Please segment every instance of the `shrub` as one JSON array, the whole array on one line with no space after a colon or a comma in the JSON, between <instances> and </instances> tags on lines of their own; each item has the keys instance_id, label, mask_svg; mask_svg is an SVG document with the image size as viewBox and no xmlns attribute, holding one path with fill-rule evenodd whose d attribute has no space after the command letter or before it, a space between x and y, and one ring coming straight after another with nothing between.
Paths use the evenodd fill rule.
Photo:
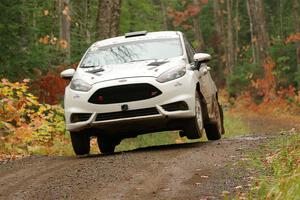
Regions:
<instances>
[{"instance_id":1,"label":"shrub","mask_svg":"<svg viewBox=\"0 0 300 200\"><path fill-rule=\"evenodd\" d=\"M44 149L43 152L49 153L53 153L57 150L51 147L58 145L54 143L67 143L68 138L66 132L64 121L63 108L56 105L52 106L47 104L40 104L35 96L28 92L28 85L29 80L25 80L22 82L18 82L12 83L5 79L2 79L0 83L0 134L1 138L0 143L0 151L5 152L9 152L13 154L25 154L32 153L32 150L38 147Z\"/></svg>"}]
</instances>

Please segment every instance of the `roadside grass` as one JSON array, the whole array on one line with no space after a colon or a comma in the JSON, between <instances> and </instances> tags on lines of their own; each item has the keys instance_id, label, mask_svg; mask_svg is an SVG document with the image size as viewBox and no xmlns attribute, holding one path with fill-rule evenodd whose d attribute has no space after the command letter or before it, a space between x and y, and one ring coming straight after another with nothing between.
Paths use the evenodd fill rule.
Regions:
<instances>
[{"instance_id":1,"label":"roadside grass","mask_svg":"<svg viewBox=\"0 0 300 200\"><path fill-rule=\"evenodd\" d=\"M141 135L135 138L131 138L123 140L120 145L117 146L116 151L126 151L135 149L140 148L152 146L169 145L169 144L182 143L187 142L187 139L183 138L180 138L180 137L177 131L165 131L167 132L153 133L142 135Z\"/></svg>"},{"instance_id":2,"label":"roadside grass","mask_svg":"<svg viewBox=\"0 0 300 200\"><path fill-rule=\"evenodd\" d=\"M233 199L258 199L299 200L300 198L300 137L299 133L295 133L283 134L277 138L272 140L262 149L249 153L252 160L249 164L253 168L255 168L259 175L259 176L252 185L252 186L249 192L240 194Z\"/></svg>"},{"instance_id":3,"label":"roadside grass","mask_svg":"<svg viewBox=\"0 0 300 200\"><path fill-rule=\"evenodd\" d=\"M225 133L224 138L233 138L233 137L249 135L251 133L250 129L247 124L243 119L241 114L232 113L227 111L228 112L224 112L224 123Z\"/></svg>"}]
</instances>

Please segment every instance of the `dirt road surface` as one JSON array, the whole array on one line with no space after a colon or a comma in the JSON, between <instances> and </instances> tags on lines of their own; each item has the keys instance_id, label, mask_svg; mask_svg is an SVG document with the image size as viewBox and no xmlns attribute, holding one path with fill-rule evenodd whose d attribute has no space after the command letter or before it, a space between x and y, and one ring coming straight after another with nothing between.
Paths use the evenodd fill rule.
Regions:
<instances>
[{"instance_id":1,"label":"dirt road surface","mask_svg":"<svg viewBox=\"0 0 300 200\"><path fill-rule=\"evenodd\" d=\"M110 199L139 200L157 199L161 200L172 199L178 200L222 199L222 192L227 191L232 195L247 189L249 183L255 174L255 170L241 164L240 161L247 162L246 152L257 148L268 139L260 136L229 139L211 142L202 142L152 147L108 155L95 155L83 158L71 157L34 156L15 161L0 164L0 199L6 200L13 199L97 199L105 200Z\"/></svg>"}]
</instances>

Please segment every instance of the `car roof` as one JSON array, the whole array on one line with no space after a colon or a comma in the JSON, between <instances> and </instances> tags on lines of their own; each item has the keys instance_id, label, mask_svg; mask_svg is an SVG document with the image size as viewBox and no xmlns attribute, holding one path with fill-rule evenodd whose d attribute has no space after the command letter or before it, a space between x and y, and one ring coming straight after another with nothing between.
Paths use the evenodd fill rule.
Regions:
<instances>
[{"instance_id":1,"label":"car roof","mask_svg":"<svg viewBox=\"0 0 300 200\"><path fill-rule=\"evenodd\" d=\"M147 40L156 39L178 38L179 38L181 34L181 32L177 31L160 31L158 32L144 32L147 34L143 35L140 35L127 37L123 36L115 37L99 41L95 42L92 46L93 47L98 47L109 46L117 44L130 42L137 41ZM137 32L135 33L140 33L138 32Z\"/></svg>"}]
</instances>

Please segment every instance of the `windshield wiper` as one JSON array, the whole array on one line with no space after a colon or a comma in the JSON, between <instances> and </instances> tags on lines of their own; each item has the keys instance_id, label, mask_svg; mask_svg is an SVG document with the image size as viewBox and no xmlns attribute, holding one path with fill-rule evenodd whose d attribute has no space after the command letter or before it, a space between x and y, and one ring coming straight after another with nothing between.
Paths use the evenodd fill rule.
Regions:
<instances>
[{"instance_id":1,"label":"windshield wiper","mask_svg":"<svg viewBox=\"0 0 300 200\"><path fill-rule=\"evenodd\" d=\"M82 68L94 68L99 66L95 66L91 65L90 66L88 65L83 65L79 67Z\"/></svg>"},{"instance_id":2,"label":"windshield wiper","mask_svg":"<svg viewBox=\"0 0 300 200\"><path fill-rule=\"evenodd\" d=\"M129 61L131 62L138 62L152 60L158 60L156 58L152 58L150 59L146 59L134 60Z\"/></svg>"},{"instance_id":3,"label":"windshield wiper","mask_svg":"<svg viewBox=\"0 0 300 200\"><path fill-rule=\"evenodd\" d=\"M92 74L105 71L103 68L99 68L97 69L88 70L85 72L90 73L94 73Z\"/></svg>"}]
</instances>

